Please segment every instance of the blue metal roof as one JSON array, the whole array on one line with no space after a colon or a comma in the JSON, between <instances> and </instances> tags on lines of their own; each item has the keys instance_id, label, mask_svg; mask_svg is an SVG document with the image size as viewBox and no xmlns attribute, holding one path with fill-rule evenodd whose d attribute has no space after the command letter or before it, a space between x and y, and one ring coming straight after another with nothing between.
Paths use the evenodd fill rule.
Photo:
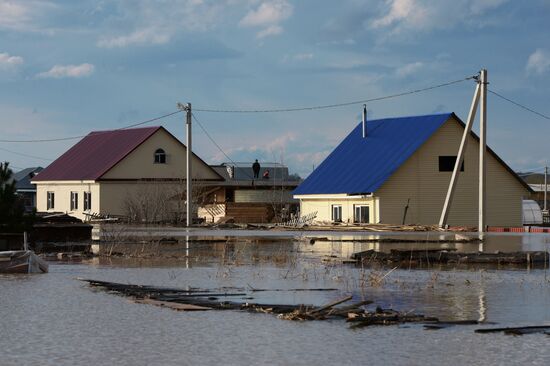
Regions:
<instances>
[{"instance_id":1,"label":"blue metal roof","mask_svg":"<svg viewBox=\"0 0 550 366\"><path fill-rule=\"evenodd\" d=\"M362 194L376 192L397 169L453 115L452 113L431 115L381 119L367 121L367 138L362 138L362 126L360 122L352 131L312 173L292 192L296 195L313 194Z\"/></svg>"}]
</instances>

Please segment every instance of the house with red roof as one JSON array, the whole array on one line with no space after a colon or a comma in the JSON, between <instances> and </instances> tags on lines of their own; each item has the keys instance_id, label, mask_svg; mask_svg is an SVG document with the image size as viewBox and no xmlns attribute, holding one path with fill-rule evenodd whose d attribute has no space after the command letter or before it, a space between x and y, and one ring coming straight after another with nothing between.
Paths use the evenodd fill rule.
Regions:
<instances>
[{"instance_id":1,"label":"house with red roof","mask_svg":"<svg viewBox=\"0 0 550 366\"><path fill-rule=\"evenodd\" d=\"M186 146L164 128L152 127L91 132L32 179L37 188L37 212L63 212L84 220L92 215L128 217L138 221L168 221L181 220L184 213L184 205L186 173ZM193 155L193 180L197 182L197 186L211 184L224 179L197 155Z\"/></svg>"}]
</instances>

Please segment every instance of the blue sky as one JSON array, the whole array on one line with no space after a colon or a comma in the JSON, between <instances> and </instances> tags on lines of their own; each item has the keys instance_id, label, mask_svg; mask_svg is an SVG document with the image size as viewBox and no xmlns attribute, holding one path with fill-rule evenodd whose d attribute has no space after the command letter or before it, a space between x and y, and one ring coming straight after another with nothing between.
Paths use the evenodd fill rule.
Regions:
<instances>
[{"instance_id":1,"label":"blue sky","mask_svg":"<svg viewBox=\"0 0 550 366\"><path fill-rule=\"evenodd\" d=\"M0 0L0 139L41 139L81 135L93 130L117 128L177 110L175 102L191 102L193 106L238 109L320 105L372 98L458 79L475 74L483 67L489 69L489 88L548 115L550 111L550 0L395 0L381 1L359 0L338 1L318 0L164 0L76 1ZM282 161L305 177L359 121L361 105L316 111L268 114L219 114L196 111L196 117L233 161ZM490 95L488 107L488 144L516 170L539 169L548 161L550 122ZM454 111L465 120L475 85L470 81L428 92L368 104L369 118L378 118ZM48 165L47 159L55 159L78 140L49 143L0 143L0 158L17 167ZM228 161L198 127L194 127L194 150L211 164ZM184 141L183 114L177 114L159 122ZM33 156L18 155L6 150Z\"/></svg>"}]
</instances>

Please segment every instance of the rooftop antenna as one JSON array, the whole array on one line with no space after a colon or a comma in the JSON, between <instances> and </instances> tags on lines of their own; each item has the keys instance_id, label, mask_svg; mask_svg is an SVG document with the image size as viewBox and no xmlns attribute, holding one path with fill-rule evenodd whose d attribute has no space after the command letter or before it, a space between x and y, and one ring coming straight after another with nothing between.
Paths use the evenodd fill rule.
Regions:
<instances>
[{"instance_id":1,"label":"rooftop antenna","mask_svg":"<svg viewBox=\"0 0 550 366\"><path fill-rule=\"evenodd\" d=\"M366 104L363 105L362 120L362 134L363 138L366 138L367 134L367 113Z\"/></svg>"}]
</instances>

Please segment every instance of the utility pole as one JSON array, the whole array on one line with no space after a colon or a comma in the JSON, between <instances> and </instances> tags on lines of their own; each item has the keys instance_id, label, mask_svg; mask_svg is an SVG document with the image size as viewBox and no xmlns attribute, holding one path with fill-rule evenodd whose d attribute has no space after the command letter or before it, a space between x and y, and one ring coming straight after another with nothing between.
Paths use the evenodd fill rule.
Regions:
<instances>
[{"instance_id":1,"label":"utility pole","mask_svg":"<svg viewBox=\"0 0 550 366\"><path fill-rule=\"evenodd\" d=\"M544 185L544 206L543 213L546 214L547 214L547 180L548 168L549 167L545 166Z\"/></svg>"},{"instance_id":2,"label":"utility pole","mask_svg":"<svg viewBox=\"0 0 550 366\"><path fill-rule=\"evenodd\" d=\"M486 142L487 108L487 70L482 68L480 77L481 89L480 123L480 139L479 162L479 209L478 232L483 233L486 227L486 219L485 215L486 211Z\"/></svg>"},{"instance_id":3,"label":"utility pole","mask_svg":"<svg viewBox=\"0 0 550 366\"><path fill-rule=\"evenodd\" d=\"M439 226L443 228L446 226L450 210L457 184L461 166L464 160L465 152L476 114L480 96L480 84L478 80L468 116L468 118L462 138L458 153L451 178L442 213L440 217Z\"/></svg>"},{"instance_id":4,"label":"utility pole","mask_svg":"<svg viewBox=\"0 0 550 366\"><path fill-rule=\"evenodd\" d=\"M192 113L191 102L184 105L181 103L177 103L177 107L181 110L186 112L186 226L189 227L192 225L192 213L191 209L192 195L192 127Z\"/></svg>"}]
</instances>

